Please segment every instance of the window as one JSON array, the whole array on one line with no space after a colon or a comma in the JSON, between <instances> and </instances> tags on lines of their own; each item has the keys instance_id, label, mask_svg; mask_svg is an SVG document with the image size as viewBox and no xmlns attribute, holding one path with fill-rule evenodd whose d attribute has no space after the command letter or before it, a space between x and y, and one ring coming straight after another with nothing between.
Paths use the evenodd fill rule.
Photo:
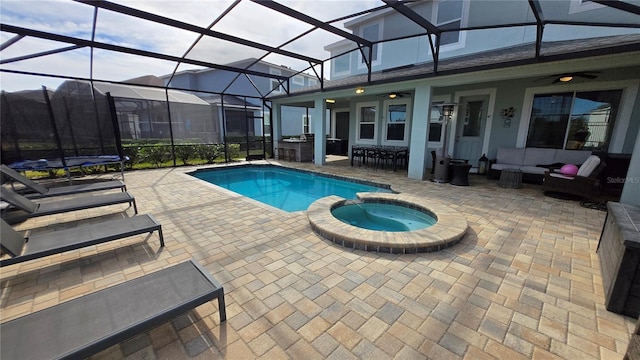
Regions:
<instances>
[{"instance_id":1,"label":"window","mask_svg":"<svg viewBox=\"0 0 640 360\"><path fill-rule=\"evenodd\" d=\"M380 40L382 36L382 22L375 22L377 23L370 24L363 27L361 31L361 37L365 39L370 41L375 42ZM374 44L372 48L372 55L371 64L380 64L380 53L382 44ZM365 66L365 61L369 54L369 48L363 48L363 52L360 52L360 65ZM362 56L363 53L365 57Z\"/></svg>"},{"instance_id":2,"label":"window","mask_svg":"<svg viewBox=\"0 0 640 360\"><path fill-rule=\"evenodd\" d=\"M345 73L349 73L350 69L350 53L348 53L337 57L333 60L334 72L335 73L340 74Z\"/></svg>"},{"instance_id":3,"label":"window","mask_svg":"<svg viewBox=\"0 0 640 360\"><path fill-rule=\"evenodd\" d=\"M445 0L438 3L436 18L436 26L446 30L447 29L459 28L462 24L463 8L463 0ZM451 32L443 32L440 41L440 45L446 45L460 43L460 31L453 31Z\"/></svg>"},{"instance_id":4,"label":"window","mask_svg":"<svg viewBox=\"0 0 640 360\"><path fill-rule=\"evenodd\" d=\"M563 93L534 95L534 97L526 145L528 147L534 147L564 149L575 149L608 150L614 125L622 94L622 90L567 92Z\"/></svg>"},{"instance_id":5,"label":"window","mask_svg":"<svg viewBox=\"0 0 640 360\"><path fill-rule=\"evenodd\" d=\"M301 75L295 75L293 78L293 84L304 86L305 82L304 80L305 80L303 76Z\"/></svg>"},{"instance_id":6,"label":"window","mask_svg":"<svg viewBox=\"0 0 640 360\"><path fill-rule=\"evenodd\" d=\"M309 86L317 85L318 84L318 80L314 78L309 78L309 81L308 79Z\"/></svg>"},{"instance_id":7,"label":"window","mask_svg":"<svg viewBox=\"0 0 640 360\"><path fill-rule=\"evenodd\" d=\"M311 133L311 119L310 115L303 115L302 118L302 131L304 134L308 134Z\"/></svg>"},{"instance_id":8,"label":"window","mask_svg":"<svg viewBox=\"0 0 640 360\"><path fill-rule=\"evenodd\" d=\"M398 143L407 144L408 134L409 103L409 99L395 99L393 100L387 100L384 102L385 106L385 123L386 129L385 140L386 142L398 144Z\"/></svg>"},{"instance_id":9,"label":"window","mask_svg":"<svg viewBox=\"0 0 640 360\"><path fill-rule=\"evenodd\" d=\"M269 137L270 135L271 137L271 126L270 119L269 121L270 116L268 112L264 112L263 114L262 112L263 127L264 131L264 135Z\"/></svg>"},{"instance_id":10,"label":"window","mask_svg":"<svg viewBox=\"0 0 640 360\"><path fill-rule=\"evenodd\" d=\"M284 89L278 79L270 79L270 90L273 90L273 93L280 93L284 92ZM281 75L281 71L279 69L275 69L271 68L270 70L270 74L275 75Z\"/></svg>"},{"instance_id":11,"label":"window","mask_svg":"<svg viewBox=\"0 0 640 360\"><path fill-rule=\"evenodd\" d=\"M358 124L357 133L357 141L365 143L375 143L376 135L377 102L369 102L367 103L363 103L357 104L357 120Z\"/></svg>"}]
</instances>

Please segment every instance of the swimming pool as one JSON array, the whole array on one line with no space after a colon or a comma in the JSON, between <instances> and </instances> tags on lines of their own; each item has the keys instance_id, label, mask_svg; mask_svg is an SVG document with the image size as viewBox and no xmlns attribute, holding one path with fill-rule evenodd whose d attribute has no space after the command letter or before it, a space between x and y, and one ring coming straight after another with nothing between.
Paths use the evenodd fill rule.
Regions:
<instances>
[{"instance_id":1,"label":"swimming pool","mask_svg":"<svg viewBox=\"0 0 640 360\"><path fill-rule=\"evenodd\" d=\"M219 169L203 169L190 173L192 176L274 207L290 212L306 210L310 204L319 199L327 196L334 195L347 199L355 199L358 192L377 192L390 193L394 192L388 187L382 184L357 182L345 178L331 177L311 172L293 169L288 169L271 165L249 165L245 166L236 166Z\"/></svg>"}]
</instances>

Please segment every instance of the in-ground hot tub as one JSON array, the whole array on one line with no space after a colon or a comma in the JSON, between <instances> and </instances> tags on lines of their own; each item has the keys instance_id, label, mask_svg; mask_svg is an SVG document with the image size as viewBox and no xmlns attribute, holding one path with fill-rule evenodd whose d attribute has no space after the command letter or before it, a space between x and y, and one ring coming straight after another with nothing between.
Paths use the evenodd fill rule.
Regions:
<instances>
[{"instance_id":1,"label":"in-ground hot tub","mask_svg":"<svg viewBox=\"0 0 640 360\"><path fill-rule=\"evenodd\" d=\"M331 196L319 199L309 206L307 213L312 228L319 234L335 243L349 248L372 251L395 253L411 253L437 251L453 245L463 237L467 230L468 225L466 220L462 214L449 207L434 200L401 194L375 193L357 193L358 201L348 200L335 196ZM402 213L421 214L429 216L435 220L434 224L416 229L398 230L401 226L390 229L375 229L359 227L347 220L343 221L334 216L334 212L340 212L340 208L358 204L369 207L384 209L377 213L385 213L384 208L394 208L394 214ZM403 222L407 223L407 218L403 215ZM387 224L388 217L381 222Z\"/></svg>"},{"instance_id":2,"label":"in-ground hot tub","mask_svg":"<svg viewBox=\"0 0 640 360\"><path fill-rule=\"evenodd\" d=\"M433 226L436 222L436 218L428 212L402 205L393 203L369 202L365 202L361 200L355 200L351 201L346 201L341 205L333 208L331 212L333 216L343 222L360 228L379 231L400 232L418 230Z\"/></svg>"}]
</instances>

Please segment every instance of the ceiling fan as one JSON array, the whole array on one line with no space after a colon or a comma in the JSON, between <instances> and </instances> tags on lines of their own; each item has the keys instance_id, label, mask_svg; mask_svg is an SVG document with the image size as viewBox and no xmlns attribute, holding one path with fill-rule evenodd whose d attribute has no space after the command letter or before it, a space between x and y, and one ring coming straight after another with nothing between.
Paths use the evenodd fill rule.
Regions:
<instances>
[{"instance_id":1,"label":"ceiling fan","mask_svg":"<svg viewBox=\"0 0 640 360\"><path fill-rule=\"evenodd\" d=\"M591 80L598 77L599 71L588 71L586 72L572 72L553 75L545 77L539 80L552 78L553 80L552 85L560 82L568 82L573 80L574 78L578 77Z\"/></svg>"},{"instance_id":2,"label":"ceiling fan","mask_svg":"<svg viewBox=\"0 0 640 360\"><path fill-rule=\"evenodd\" d=\"M389 92L391 93L383 94L384 97L386 97L390 99L401 98L405 96L411 95L411 93L405 92Z\"/></svg>"}]
</instances>

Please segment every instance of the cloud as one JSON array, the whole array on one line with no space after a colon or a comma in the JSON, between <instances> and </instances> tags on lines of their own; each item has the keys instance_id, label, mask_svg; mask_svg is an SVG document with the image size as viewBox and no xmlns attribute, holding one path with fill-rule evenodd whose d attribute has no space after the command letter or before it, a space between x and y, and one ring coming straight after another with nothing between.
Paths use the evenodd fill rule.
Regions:
<instances>
[{"instance_id":1,"label":"cloud","mask_svg":"<svg viewBox=\"0 0 640 360\"><path fill-rule=\"evenodd\" d=\"M121 1L122 5L202 27L207 27L218 18L213 30L272 47L279 47L313 26L279 13L250 1L241 1L223 17L218 19L234 2L227 0L199 0L193 1L162 0L158 1ZM99 8L96 25L96 41L180 57L185 54L198 38L199 34L104 10ZM92 32L94 8L86 4L57 0L26 1L20 0L1 0L0 5L1 23L90 40ZM95 50L93 72L95 78L118 81L149 74L164 75L174 71L175 63L102 50ZM2 68L67 76L89 77L90 61L90 51L85 49L38 58L16 63L4 64ZM225 64L252 57L262 57L264 51L208 37L196 42L188 57L216 64ZM379 5L379 1L365 0L338 1L332 0L283 1L282 4L323 21L329 20ZM320 59L327 59L330 55L323 49L325 45L340 40L338 36L323 30L315 30L310 35L285 46L286 50ZM0 53L3 59L68 46L68 44L39 40L34 42L24 39ZM2 89L9 91L19 90L33 81L14 82L15 77L0 72ZM265 59L300 70L310 64L277 55L272 55ZM14 35L2 33L2 42ZM49 85L62 80L49 80Z\"/></svg>"}]
</instances>

